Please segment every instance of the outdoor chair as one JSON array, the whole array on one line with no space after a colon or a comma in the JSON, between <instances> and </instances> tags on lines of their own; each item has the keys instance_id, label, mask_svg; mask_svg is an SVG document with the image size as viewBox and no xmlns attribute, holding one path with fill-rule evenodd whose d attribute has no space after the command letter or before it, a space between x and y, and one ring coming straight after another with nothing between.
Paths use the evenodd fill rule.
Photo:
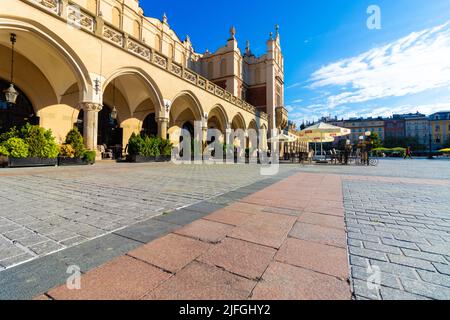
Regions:
<instances>
[{"instance_id":1,"label":"outdoor chair","mask_svg":"<svg viewBox=\"0 0 450 320\"><path fill-rule=\"evenodd\" d=\"M114 158L113 151L111 149L107 149L107 146L104 144L98 146L98 150L101 154L102 159L112 159Z\"/></svg>"}]
</instances>

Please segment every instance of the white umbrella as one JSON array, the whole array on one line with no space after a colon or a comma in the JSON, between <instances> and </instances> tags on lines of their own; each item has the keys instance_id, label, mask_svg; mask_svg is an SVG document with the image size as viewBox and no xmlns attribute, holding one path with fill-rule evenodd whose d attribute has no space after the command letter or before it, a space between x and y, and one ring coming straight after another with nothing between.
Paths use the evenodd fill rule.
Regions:
<instances>
[{"instance_id":1,"label":"white umbrella","mask_svg":"<svg viewBox=\"0 0 450 320\"><path fill-rule=\"evenodd\" d=\"M283 134L280 134L280 135L273 137L269 139L268 138L268 142L294 142L297 140L294 137Z\"/></svg>"},{"instance_id":2,"label":"white umbrella","mask_svg":"<svg viewBox=\"0 0 450 320\"><path fill-rule=\"evenodd\" d=\"M321 156L323 152L323 142L332 142L337 137L349 135L351 133L350 129L343 128L335 126L325 123L320 123L309 127L305 129L300 132L300 138L311 140L315 142L321 142ZM329 140L334 139L331 141Z\"/></svg>"}]
</instances>

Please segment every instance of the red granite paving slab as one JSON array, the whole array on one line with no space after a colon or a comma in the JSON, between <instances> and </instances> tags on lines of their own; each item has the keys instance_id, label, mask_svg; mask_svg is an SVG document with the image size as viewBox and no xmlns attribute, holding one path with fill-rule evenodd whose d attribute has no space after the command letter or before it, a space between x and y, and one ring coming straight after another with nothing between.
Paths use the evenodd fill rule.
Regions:
<instances>
[{"instance_id":1,"label":"red granite paving slab","mask_svg":"<svg viewBox=\"0 0 450 320\"><path fill-rule=\"evenodd\" d=\"M292 228L297 218L293 216L269 213L261 213L251 219L242 225L237 227L230 233L230 237L247 241L275 248L279 248L287 237L289 232Z\"/></svg>"},{"instance_id":2,"label":"red granite paving slab","mask_svg":"<svg viewBox=\"0 0 450 320\"><path fill-rule=\"evenodd\" d=\"M48 291L48 295L57 300L134 300L140 298L166 280L170 277L170 274L164 272L150 265L127 256L123 256L113 260L106 264L93 270L82 276L81 281L81 290L70 290L64 285Z\"/></svg>"},{"instance_id":3,"label":"red granite paving slab","mask_svg":"<svg viewBox=\"0 0 450 320\"><path fill-rule=\"evenodd\" d=\"M143 298L147 300L242 300L248 298L256 282L230 273L213 266L194 261L170 279Z\"/></svg>"},{"instance_id":4,"label":"red granite paving slab","mask_svg":"<svg viewBox=\"0 0 450 320\"><path fill-rule=\"evenodd\" d=\"M344 209L340 208L334 208L319 206L315 206L317 207L311 207L305 208L304 212L308 211L309 212L322 214L335 216L340 217L343 219L344 215Z\"/></svg>"},{"instance_id":5,"label":"red granite paving slab","mask_svg":"<svg viewBox=\"0 0 450 320\"><path fill-rule=\"evenodd\" d=\"M226 208L219 210L203 218L205 219L222 223L230 225L237 226L242 224L251 219L255 212L245 212L246 210L245 205L242 211L237 210L238 206L234 206L234 209L230 209L231 206Z\"/></svg>"},{"instance_id":6,"label":"red granite paving slab","mask_svg":"<svg viewBox=\"0 0 450 320\"><path fill-rule=\"evenodd\" d=\"M342 217L323 214L317 213L308 212L304 212L298 217L297 221L301 222L306 223L317 225L345 230L345 223L343 218Z\"/></svg>"},{"instance_id":7,"label":"red granite paving slab","mask_svg":"<svg viewBox=\"0 0 450 320\"><path fill-rule=\"evenodd\" d=\"M266 197L264 198L253 198L248 197L241 199L242 202L246 202L252 204L260 205L264 206L277 207L282 208L293 209L304 210L307 205L307 204L304 200L300 199L296 199L290 198L291 199L273 198Z\"/></svg>"},{"instance_id":8,"label":"red granite paving slab","mask_svg":"<svg viewBox=\"0 0 450 320\"><path fill-rule=\"evenodd\" d=\"M335 208L342 209L344 208L342 199L341 201L324 200L313 199L309 201L307 207L306 206L306 211L311 207L318 207L316 206L322 207Z\"/></svg>"},{"instance_id":9,"label":"red granite paving slab","mask_svg":"<svg viewBox=\"0 0 450 320\"><path fill-rule=\"evenodd\" d=\"M347 246L346 235L344 231L339 229L297 222L292 229L289 234L289 236L297 239L311 241L328 245L344 248Z\"/></svg>"},{"instance_id":10,"label":"red granite paving slab","mask_svg":"<svg viewBox=\"0 0 450 320\"><path fill-rule=\"evenodd\" d=\"M234 226L207 220L201 219L196 221L195 221L176 231L174 233L185 236L200 240L206 242L213 243L217 243L221 241L229 233L234 229Z\"/></svg>"},{"instance_id":11,"label":"red granite paving slab","mask_svg":"<svg viewBox=\"0 0 450 320\"><path fill-rule=\"evenodd\" d=\"M182 236L173 234L168 235L153 241L134 250L128 253L128 255L149 263L168 271L172 272L176 272L188 264L204 252L207 251L210 246L209 244Z\"/></svg>"},{"instance_id":12,"label":"red granite paving slab","mask_svg":"<svg viewBox=\"0 0 450 320\"><path fill-rule=\"evenodd\" d=\"M277 262L273 262L269 266L263 276L262 280L258 283L253 291L252 299L257 300L351 300L351 292L349 283L331 276L326 275L309 270Z\"/></svg>"},{"instance_id":13,"label":"red granite paving slab","mask_svg":"<svg viewBox=\"0 0 450 320\"><path fill-rule=\"evenodd\" d=\"M280 249L275 257L277 261L305 268L310 270L315 271L344 279L347 279L349 274L346 249L325 245L309 241L300 240L289 237Z\"/></svg>"},{"instance_id":14,"label":"red granite paving slab","mask_svg":"<svg viewBox=\"0 0 450 320\"><path fill-rule=\"evenodd\" d=\"M273 258L277 250L247 242L229 238L227 238L219 244L215 245L207 252L200 256L197 260L211 265L223 268L228 271L251 279L259 279Z\"/></svg>"},{"instance_id":15,"label":"red granite paving slab","mask_svg":"<svg viewBox=\"0 0 450 320\"><path fill-rule=\"evenodd\" d=\"M194 222L173 233L131 251L128 255L114 260L82 276L82 290L74 292L63 286L49 291L50 296L59 299L186 299L246 299L252 294L252 299L350 299L350 290L347 281L348 273L343 203L340 177L320 174L299 173ZM49 298L43 294L35 299ZM218 243L213 245L205 242ZM173 275L162 270L170 271Z\"/></svg>"}]
</instances>

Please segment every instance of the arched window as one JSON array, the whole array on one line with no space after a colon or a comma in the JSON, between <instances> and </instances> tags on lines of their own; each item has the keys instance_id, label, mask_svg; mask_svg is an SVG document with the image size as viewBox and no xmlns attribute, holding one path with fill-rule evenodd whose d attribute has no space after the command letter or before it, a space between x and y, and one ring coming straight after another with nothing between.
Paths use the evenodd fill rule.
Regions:
<instances>
[{"instance_id":1,"label":"arched window","mask_svg":"<svg viewBox=\"0 0 450 320\"><path fill-rule=\"evenodd\" d=\"M87 8L86 9L92 13L97 14L97 1L95 0L87 0L87 6L86 4Z\"/></svg>"},{"instance_id":2,"label":"arched window","mask_svg":"<svg viewBox=\"0 0 450 320\"><path fill-rule=\"evenodd\" d=\"M160 51L161 49L161 39L159 35L155 35L155 41L154 45L156 50Z\"/></svg>"},{"instance_id":3,"label":"arched window","mask_svg":"<svg viewBox=\"0 0 450 320\"><path fill-rule=\"evenodd\" d=\"M116 7L115 6L112 10L112 23L115 27L120 28L121 28L121 14L120 10Z\"/></svg>"},{"instance_id":4,"label":"arched window","mask_svg":"<svg viewBox=\"0 0 450 320\"><path fill-rule=\"evenodd\" d=\"M227 74L227 63L226 59L222 59L221 62L220 66L220 70L221 76L226 76Z\"/></svg>"},{"instance_id":5,"label":"arched window","mask_svg":"<svg viewBox=\"0 0 450 320\"><path fill-rule=\"evenodd\" d=\"M133 24L133 35L135 38L140 40L141 32L141 28L140 24L136 19Z\"/></svg>"},{"instance_id":6,"label":"arched window","mask_svg":"<svg viewBox=\"0 0 450 320\"><path fill-rule=\"evenodd\" d=\"M174 58L174 46L171 44L169 44L169 50L168 54L169 58Z\"/></svg>"},{"instance_id":7,"label":"arched window","mask_svg":"<svg viewBox=\"0 0 450 320\"><path fill-rule=\"evenodd\" d=\"M208 78L211 79L214 77L214 64L211 60L208 64Z\"/></svg>"}]
</instances>

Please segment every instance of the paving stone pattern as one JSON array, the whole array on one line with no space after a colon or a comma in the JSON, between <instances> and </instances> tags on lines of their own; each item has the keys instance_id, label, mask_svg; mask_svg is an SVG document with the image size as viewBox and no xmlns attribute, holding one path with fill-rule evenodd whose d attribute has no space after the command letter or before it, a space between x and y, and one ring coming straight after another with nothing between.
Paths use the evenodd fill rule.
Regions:
<instances>
[{"instance_id":1,"label":"paving stone pattern","mask_svg":"<svg viewBox=\"0 0 450 320\"><path fill-rule=\"evenodd\" d=\"M426 184L406 183L400 179L388 183L368 179L364 180L344 180L343 184L350 262L354 293L357 299L450 299L450 186L441 185L438 181ZM367 280L376 273L378 267L381 273L381 286L372 290L367 286Z\"/></svg>"},{"instance_id":2,"label":"paving stone pattern","mask_svg":"<svg viewBox=\"0 0 450 320\"><path fill-rule=\"evenodd\" d=\"M16 169L5 169L0 172L0 271L18 264L76 245L173 210L213 198L238 188L268 178L260 175L259 167L240 165L178 165L162 164L98 164L92 167L70 168Z\"/></svg>"}]
</instances>

